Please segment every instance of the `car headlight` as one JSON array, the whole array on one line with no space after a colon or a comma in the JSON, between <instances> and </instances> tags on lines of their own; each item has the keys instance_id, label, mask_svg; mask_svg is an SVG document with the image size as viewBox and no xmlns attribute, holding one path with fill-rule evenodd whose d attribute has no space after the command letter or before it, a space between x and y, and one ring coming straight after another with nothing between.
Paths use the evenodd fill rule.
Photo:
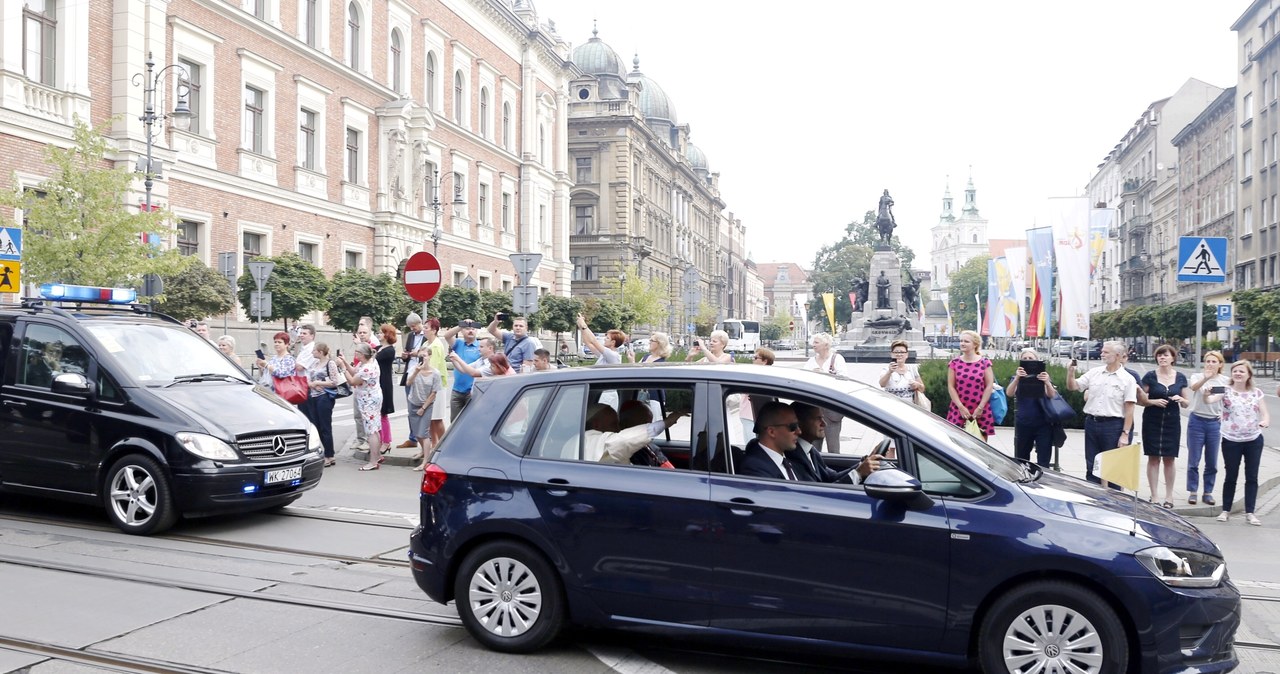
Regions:
<instances>
[{"instance_id":1,"label":"car headlight","mask_svg":"<svg viewBox=\"0 0 1280 674\"><path fill-rule=\"evenodd\" d=\"M322 445L318 428L313 423L309 423L308 428L308 449L318 453L322 451Z\"/></svg>"},{"instance_id":2,"label":"car headlight","mask_svg":"<svg viewBox=\"0 0 1280 674\"><path fill-rule=\"evenodd\" d=\"M233 448L225 442L215 437L204 434L184 432L178 432L176 437L180 445L187 451L199 457L212 460L225 461L236 461L240 458Z\"/></svg>"},{"instance_id":3,"label":"car headlight","mask_svg":"<svg viewBox=\"0 0 1280 674\"><path fill-rule=\"evenodd\" d=\"M1225 561L1215 556L1200 552L1162 547L1154 547L1135 553L1136 559L1149 571L1167 585L1178 587L1199 588L1218 587L1226 573Z\"/></svg>"}]
</instances>

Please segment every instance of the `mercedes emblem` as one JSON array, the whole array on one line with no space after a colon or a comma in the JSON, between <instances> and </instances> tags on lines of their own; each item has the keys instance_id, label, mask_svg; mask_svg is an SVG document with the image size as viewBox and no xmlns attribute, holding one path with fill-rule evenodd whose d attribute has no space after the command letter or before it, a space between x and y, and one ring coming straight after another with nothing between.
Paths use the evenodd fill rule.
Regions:
<instances>
[{"instance_id":1,"label":"mercedes emblem","mask_svg":"<svg viewBox=\"0 0 1280 674\"><path fill-rule=\"evenodd\" d=\"M283 456L287 451L287 444L283 436L277 435L272 439L272 447L273 453L277 456Z\"/></svg>"}]
</instances>

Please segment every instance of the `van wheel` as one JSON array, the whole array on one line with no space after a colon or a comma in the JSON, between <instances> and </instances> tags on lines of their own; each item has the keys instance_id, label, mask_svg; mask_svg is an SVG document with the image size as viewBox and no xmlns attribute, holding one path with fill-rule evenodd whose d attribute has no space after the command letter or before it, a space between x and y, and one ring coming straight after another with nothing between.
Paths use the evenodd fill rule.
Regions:
<instances>
[{"instance_id":1,"label":"van wheel","mask_svg":"<svg viewBox=\"0 0 1280 674\"><path fill-rule=\"evenodd\" d=\"M996 602L983 621L979 635L979 658L982 671L988 674L1056 671L1098 674L1119 674L1126 671L1128 663L1128 644L1124 627L1110 606L1094 592L1072 583L1057 581L1042 581L1028 584L1012 589Z\"/></svg>"},{"instance_id":2,"label":"van wheel","mask_svg":"<svg viewBox=\"0 0 1280 674\"><path fill-rule=\"evenodd\" d=\"M131 454L120 459L111 467L107 477L104 499L109 517L116 526L126 533L140 535L147 535L164 531L173 525L178 517L168 479L163 469L155 460L141 454Z\"/></svg>"},{"instance_id":3,"label":"van wheel","mask_svg":"<svg viewBox=\"0 0 1280 674\"><path fill-rule=\"evenodd\" d=\"M458 612L469 633L484 646L501 652L520 653L535 651L552 641L562 629L565 619L564 599L559 577L542 555L523 544L504 541L495 541L481 546L469 554L462 563L455 581L455 599Z\"/></svg>"}]
</instances>

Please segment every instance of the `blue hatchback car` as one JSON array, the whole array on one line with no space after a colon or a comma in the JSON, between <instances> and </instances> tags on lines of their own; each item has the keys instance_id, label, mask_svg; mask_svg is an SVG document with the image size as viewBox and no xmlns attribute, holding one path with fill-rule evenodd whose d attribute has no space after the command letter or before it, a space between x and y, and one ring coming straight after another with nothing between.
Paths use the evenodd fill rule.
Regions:
<instances>
[{"instance_id":1,"label":"blue hatchback car","mask_svg":"<svg viewBox=\"0 0 1280 674\"><path fill-rule=\"evenodd\" d=\"M448 433L422 480L421 525L412 533L410 557L416 583L436 602L453 601L472 636L489 648L509 652L533 651L552 641L567 623L786 649L823 650L869 658L981 668L982 672L1227 672L1237 665L1232 640L1240 619L1240 595L1228 577L1221 551L1195 527L1172 512L1012 459L917 407L861 383L818 373L763 366L646 365L584 368L476 381L475 399ZM837 432L842 452L820 455L832 472L852 467L868 452L886 457L864 481L809 482L741 474L758 414L771 401L819 407ZM792 422L784 430L802 435L814 429Z\"/></svg>"}]
</instances>

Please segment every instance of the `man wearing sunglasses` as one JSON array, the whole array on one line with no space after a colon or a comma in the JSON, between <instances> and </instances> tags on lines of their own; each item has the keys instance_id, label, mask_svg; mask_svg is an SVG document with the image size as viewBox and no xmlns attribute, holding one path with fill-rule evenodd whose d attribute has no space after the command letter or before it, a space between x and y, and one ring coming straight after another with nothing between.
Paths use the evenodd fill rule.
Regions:
<instances>
[{"instance_id":1,"label":"man wearing sunglasses","mask_svg":"<svg viewBox=\"0 0 1280 674\"><path fill-rule=\"evenodd\" d=\"M818 481L804 463L795 461L786 455L796 448L801 427L795 412L787 405L777 402L769 402L758 413L755 428L756 438L747 445L740 465L736 467L736 474L799 481Z\"/></svg>"}]
</instances>

